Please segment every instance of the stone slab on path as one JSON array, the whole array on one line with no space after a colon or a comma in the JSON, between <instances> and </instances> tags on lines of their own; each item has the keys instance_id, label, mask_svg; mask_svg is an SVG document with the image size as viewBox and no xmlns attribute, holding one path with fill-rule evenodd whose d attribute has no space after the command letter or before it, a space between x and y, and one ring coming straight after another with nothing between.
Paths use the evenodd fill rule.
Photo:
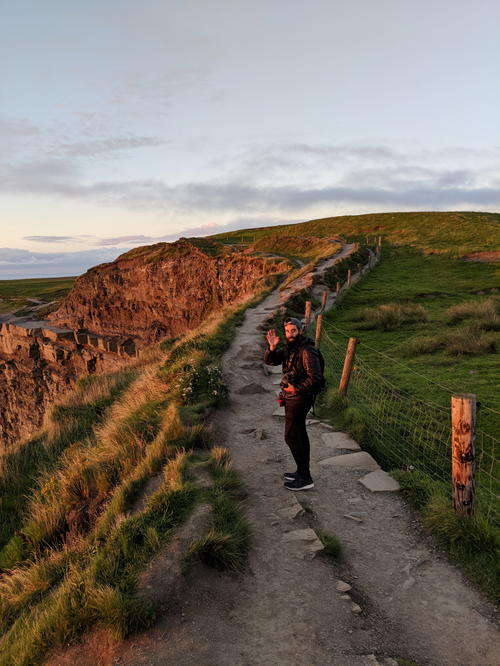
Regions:
<instances>
[{"instance_id":1,"label":"stone slab on path","mask_svg":"<svg viewBox=\"0 0 500 666\"><path fill-rule=\"evenodd\" d=\"M325 548L315 532L312 528L305 528L286 532L282 537L282 541L299 546L298 551L303 558L309 560L314 558L318 552L320 552Z\"/></svg>"},{"instance_id":2,"label":"stone slab on path","mask_svg":"<svg viewBox=\"0 0 500 666\"><path fill-rule=\"evenodd\" d=\"M360 483L372 492L394 491L398 491L400 487L399 483L392 477L384 471L382 469L371 472L359 480Z\"/></svg>"},{"instance_id":3,"label":"stone slab on path","mask_svg":"<svg viewBox=\"0 0 500 666\"><path fill-rule=\"evenodd\" d=\"M285 417L285 408L283 407L279 407L273 412L273 416L278 417Z\"/></svg>"},{"instance_id":4,"label":"stone slab on path","mask_svg":"<svg viewBox=\"0 0 500 666\"><path fill-rule=\"evenodd\" d=\"M364 451L330 457L319 461L319 464L323 466L331 466L349 468L359 468L363 469L376 470L380 469L377 463L371 455Z\"/></svg>"},{"instance_id":5,"label":"stone slab on path","mask_svg":"<svg viewBox=\"0 0 500 666\"><path fill-rule=\"evenodd\" d=\"M330 432L326 433L321 434L322 439L326 445L330 448L337 449L345 449L355 451L360 451L361 449L358 443L345 433L341 432Z\"/></svg>"}]
</instances>

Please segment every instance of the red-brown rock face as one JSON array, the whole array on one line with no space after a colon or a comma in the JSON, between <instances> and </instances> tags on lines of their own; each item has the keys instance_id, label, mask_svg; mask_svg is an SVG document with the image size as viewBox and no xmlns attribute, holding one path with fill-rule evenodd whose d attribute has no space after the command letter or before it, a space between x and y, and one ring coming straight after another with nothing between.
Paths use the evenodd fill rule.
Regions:
<instances>
[{"instance_id":1,"label":"red-brown rock face","mask_svg":"<svg viewBox=\"0 0 500 666\"><path fill-rule=\"evenodd\" d=\"M128 357L124 354L108 354L98 348L77 344L72 331L51 327L45 322L30 322L24 318L0 323L0 442L4 445L21 438L27 438L41 425L46 408L66 391L71 388L79 377L89 374L113 370L123 364Z\"/></svg>"},{"instance_id":2,"label":"red-brown rock face","mask_svg":"<svg viewBox=\"0 0 500 666\"><path fill-rule=\"evenodd\" d=\"M167 336L175 336L196 327L208 313L254 291L258 282L263 276L288 270L288 263L221 250L219 257L207 254L184 239L171 244L162 243L152 247L138 249L121 256L114 262L95 267L80 277L60 308L49 316L53 323L76 329L84 329L103 335L132 336L139 348Z\"/></svg>"},{"instance_id":3,"label":"red-brown rock face","mask_svg":"<svg viewBox=\"0 0 500 666\"><path fill-rule=\"evenodd\" d=\"M254 291L262 277L290 269L287 263L233 252L216 243L197 238L192 243L183 239L173 244L162 243L134 250L121 256L114 262L95 267L80 277L60 308L49 316L50 321L29 321L25 318L0 321L0 442L4 444L29 436L41 425L46 408L72 386L79 377L92 373L99 373L115 369L137 354L136 350L166 336L176 336L197 326L207 314Z\"/></svg>"}]
</instances>

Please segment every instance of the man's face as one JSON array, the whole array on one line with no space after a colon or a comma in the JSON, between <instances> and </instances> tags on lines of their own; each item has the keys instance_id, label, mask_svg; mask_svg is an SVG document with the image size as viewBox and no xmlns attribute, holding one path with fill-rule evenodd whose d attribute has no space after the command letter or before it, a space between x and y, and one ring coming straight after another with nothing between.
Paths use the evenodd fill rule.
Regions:
<instances>
[{"instance_id":1,"label":"man's face","mask_svg":"<svg viewBox=\"0 0 500 666\"><path fill-rule=\"evenodd\" d=\"M299 335L301 331L300 330L296 325L292 324L286 324L284 328L285 330L285 336L288 342L292 341Z\"/></svg>"}]
</instances>

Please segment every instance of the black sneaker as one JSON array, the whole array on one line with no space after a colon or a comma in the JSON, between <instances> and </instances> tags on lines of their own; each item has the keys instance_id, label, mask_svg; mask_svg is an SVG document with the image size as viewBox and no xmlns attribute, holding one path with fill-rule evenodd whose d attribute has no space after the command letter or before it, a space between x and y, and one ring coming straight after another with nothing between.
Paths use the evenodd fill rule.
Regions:
<instances>
[{"instance_id":1,"label":"black sneaker","mask_svg":"<svg viewBox=\"0 0 500 666\"><path fill-rule=\"evenodd\" d=\"M287 472L283 474L284 479L288 481L292 481L296 479L297 477L297 472Z\"/></svg>"},{"instance_id":2,"label":"black sneaker","mask_svg":"<svg viewBox=\"0 0 500 666\"><path fill-rule=\"evenodd\" d=\"M297 476L293 481L287 481L284 483L284 487L290 490L294 491L305 490L314 488L314 483L312 478L308 479L304 479Z\"/></svg>"}]
</instances>

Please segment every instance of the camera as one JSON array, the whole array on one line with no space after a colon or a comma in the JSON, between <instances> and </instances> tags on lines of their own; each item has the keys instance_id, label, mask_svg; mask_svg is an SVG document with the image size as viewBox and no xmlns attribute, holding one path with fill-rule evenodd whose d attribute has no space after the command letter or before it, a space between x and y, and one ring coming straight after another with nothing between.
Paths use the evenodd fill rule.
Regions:
<instances>
[{"instance_id":1,"label":"camera","mask_svg":"<svg viewBox=\"0 0 500 666\"><path fill-rule=\"evenodd\" d=\"M294 386L296 385L297 381L297 377L295 372L288 372L290 373L285 373L283 374L280 382L280 386L281 388L285 388L289 386L289 385Z\"/></svg>"},{"instance_id":2,"label":"camera","mask_svg":"<svg viewBox=\"0 0 500 666\"><path fill-rule=\"evenodd\" d=\"M287 388L289 385L294 386L297 382L297 378L296 373L292 372L288 373L283 373L280 383L280 389ZM285 393L281 389L277 398L279 406L284 406L286 398Z\"/></svg>"}]
</instances>

